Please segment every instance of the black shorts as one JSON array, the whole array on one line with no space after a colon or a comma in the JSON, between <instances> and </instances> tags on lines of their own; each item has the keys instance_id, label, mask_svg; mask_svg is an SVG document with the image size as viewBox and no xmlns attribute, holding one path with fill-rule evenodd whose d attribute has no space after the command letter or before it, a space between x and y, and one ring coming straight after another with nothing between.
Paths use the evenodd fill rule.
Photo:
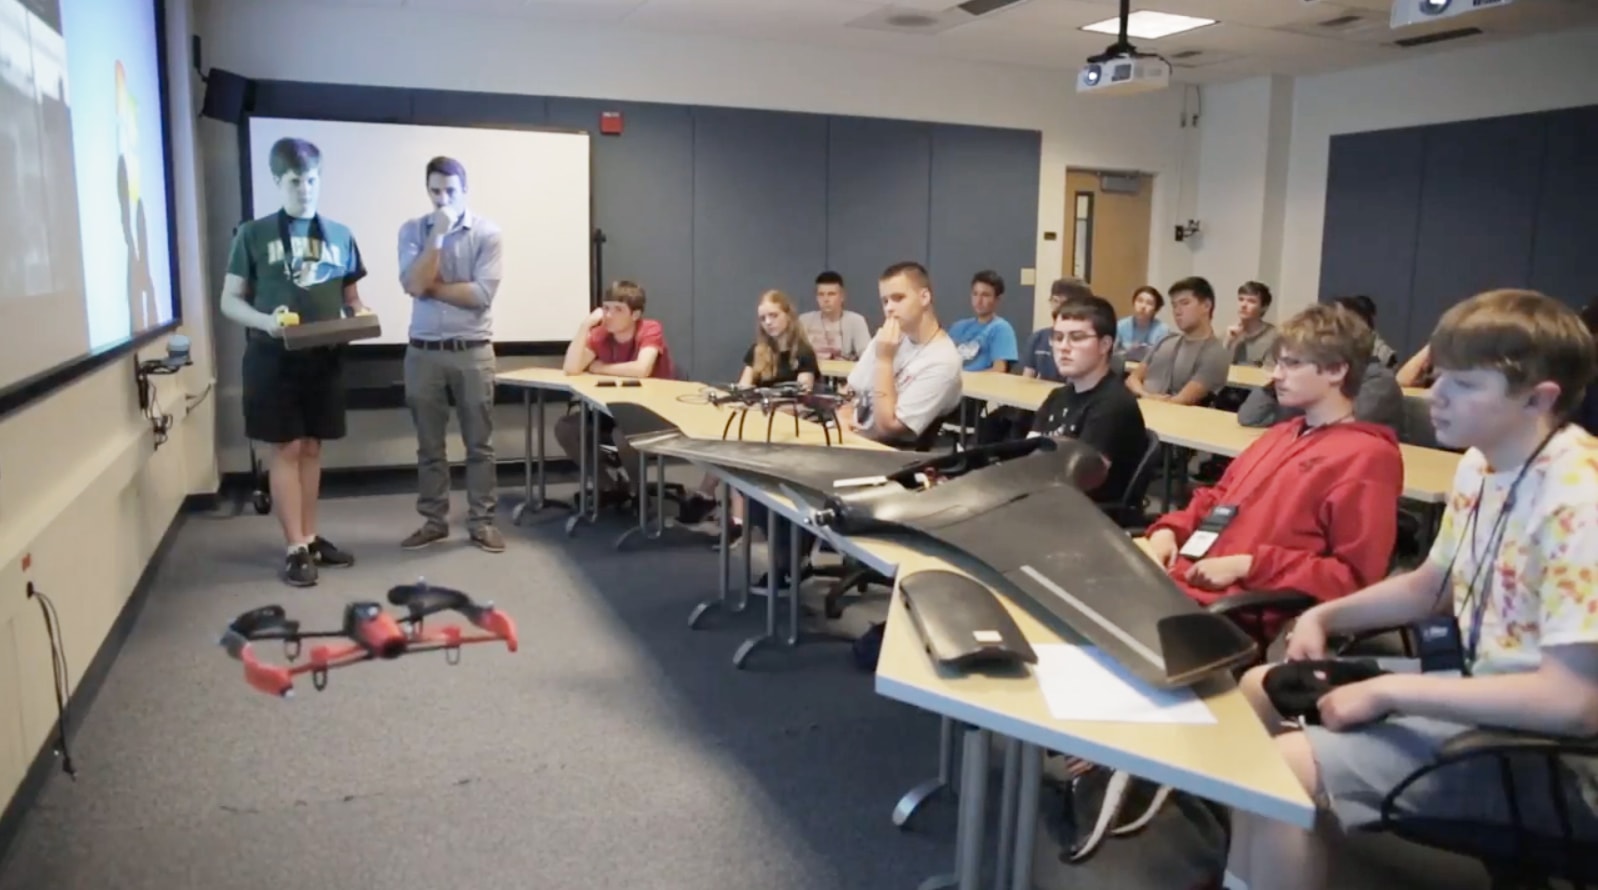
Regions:
<instances>
[{"instance_id":1,"label":"black shorts","mask_svg":"<svg viewBox=\"0 0 1598 890\"><path fill-rule=\"evenodd\" d=\"M247 342L243 363L243 409L246 435L250 440L279 444L301 439L336 440L346 436L346 389L343 378L343 356L338 348L318 348L291 352L274 343L265 343L251 337Z\"/></svg>"}]
</instances>

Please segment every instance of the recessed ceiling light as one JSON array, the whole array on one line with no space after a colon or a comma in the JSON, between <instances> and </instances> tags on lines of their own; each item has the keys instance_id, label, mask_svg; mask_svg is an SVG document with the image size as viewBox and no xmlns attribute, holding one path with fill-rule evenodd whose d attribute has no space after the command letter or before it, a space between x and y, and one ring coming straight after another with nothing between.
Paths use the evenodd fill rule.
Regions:
<instances>
[{"instance_id":1,"label":"recessed ceiling light","mask_svg":"<svg viewBox=\"0 0 1598 890\"><path fill-rule=\"evenodd\" d=\"M1130 14L1127 21L1128 38L1154 40L1216 24L1215 20L1147 10L1140 10ZM1117 17L1100 22L1084 26L1080 30L1119 36L1121 20Z\"/></svg>"}]
</instances>

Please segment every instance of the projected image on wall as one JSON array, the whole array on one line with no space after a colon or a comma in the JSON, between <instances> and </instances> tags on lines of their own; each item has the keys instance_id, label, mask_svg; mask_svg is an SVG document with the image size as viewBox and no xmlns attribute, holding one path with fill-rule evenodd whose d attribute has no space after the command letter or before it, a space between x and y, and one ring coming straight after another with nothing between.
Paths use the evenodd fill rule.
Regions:
<instances>
[{"instance_id":1,"label":"projected image on wall","mask_svg":"<svg viewBox=\"0 0 1598 890\"><path fill-rule=\"evenodd\" d=\"M78 189L81 238L89 253L85 271L85 297L88 308L90 349L98 348L170 319L172 311L162 160L159 66L156 56L153 19L142 3L103 4L81 0L65 0L74 162ZM142 30L145 39L128 39Z\"/></svg>"},{"instance_id":2,"label":"projected image on wall","mask_svg":"<svg viewBox=\"0 0 1598 890\"><path fill-rule=\"evenodd\" d=\"M72 131L67 90L67 54L61 28L60 5L54 0L0 0L0 193L7 196L0 207L0 293L9 298L42 297L75 290L81 273L78 215L71 165Z\"/></svg>"}]
</instances>

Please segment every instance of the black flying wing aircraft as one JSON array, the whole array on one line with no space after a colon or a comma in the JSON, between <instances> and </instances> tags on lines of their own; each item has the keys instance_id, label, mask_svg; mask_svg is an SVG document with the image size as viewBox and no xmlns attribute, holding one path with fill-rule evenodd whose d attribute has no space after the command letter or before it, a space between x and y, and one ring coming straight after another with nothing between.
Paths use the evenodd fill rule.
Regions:
<instances>
[{"instance_id":1,"label":"black flying wing aircraft","mask_svg":"<svg viewBox=\"0 0 1598 890\"><path fill-rule=\"evenodd\" d=\"M642 405L614 404L608 410L638 451L682 458L773 481L806 500L814 524L842 535L921 536L962 553L1000 574L1017 592L1057 618L1146 682L1161 687L1185 686L1252 661L1258 646L1227 618L1211 614L1194 602L1084 493L1100 484L1107 468L1096 451L1074 440L1040 437L942 454L697 439L684 436L676 427Z\"/></svg>"}]
</instances>

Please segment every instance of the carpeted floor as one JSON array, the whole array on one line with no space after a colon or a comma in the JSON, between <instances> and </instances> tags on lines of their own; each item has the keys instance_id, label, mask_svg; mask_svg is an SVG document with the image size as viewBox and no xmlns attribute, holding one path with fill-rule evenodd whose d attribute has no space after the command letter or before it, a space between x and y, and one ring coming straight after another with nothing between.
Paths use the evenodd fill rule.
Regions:
<instances>
[{"instance_id":1,"label":"carpeted floor","mask_svg":"<svg viewBox=\"0 0 1598 890\"><path fill-rule=\"evenodd\" d=\"M628 520L610 516L568 541L558 521L519 528L503 523L511 547L501 555L482 554L457 537L416 554L396 547L416 522L410 496L381 494L327 500L323 531L361 559L354 569L325 572L320 587L293 591L276 581L276 529L270 516L187 519L128 642L89 713L79 715L72 741L79 777L52 776L0 868L0 890L279 890L292 886L416 888L646 888L650 890L909 889L952 863L953 805L932 804L904 831L888 820L895 799L934 769L937 718L878 697L839 642L763 651L741 672L731 666L732 651L761 623L760 603L743 616L715 615L697 632L685 626L692 605L715 590L716 559L706 543L615 553L610 544ZM251 690L215 642L226 623L246 609L279 602L308 625L335 626L345 601L382 598L388 586L421 577L492 600L516 617L523 646L518 655L478 645L452 668L437 654L335 672L325 693L301 683L296 700L281 702ZM1139 838L1115 841L1087 865L1060 866L1046 838L1038 872L1039 887L1173 888L1189 886L1218 854L1212 837L1172 809ZM1338 886L1478 887L1472 871L1456 862L1363 844L1339 861Z\"/></svg>"}]
</instances>

